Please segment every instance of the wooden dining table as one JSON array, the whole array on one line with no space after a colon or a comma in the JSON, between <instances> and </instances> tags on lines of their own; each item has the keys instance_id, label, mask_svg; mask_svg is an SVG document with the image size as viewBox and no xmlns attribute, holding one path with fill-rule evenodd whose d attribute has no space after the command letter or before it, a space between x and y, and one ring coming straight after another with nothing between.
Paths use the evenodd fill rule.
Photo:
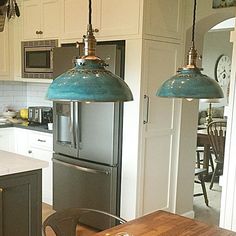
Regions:
<instances>
[{"instance_id":1,"label":"wooden dining table","mask_svg":"<svg viewBox=\"0 0 236 236\"><path fill-rule=\"evenodd\" d=\"M155 236L208 236L206 235L215 236L236 236L236 232L231 232L233 231L226 230L214 225L208 225L202 222L175 214L163 211L160 210L128 222L100 232L93 235L96 236Z\"/></svg>"}]
</instances>

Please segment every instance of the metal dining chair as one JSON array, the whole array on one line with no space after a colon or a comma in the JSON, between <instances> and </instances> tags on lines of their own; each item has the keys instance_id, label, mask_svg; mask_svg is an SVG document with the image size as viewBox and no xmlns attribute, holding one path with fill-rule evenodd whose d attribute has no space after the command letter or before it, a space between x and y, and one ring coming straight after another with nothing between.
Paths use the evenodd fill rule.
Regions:
<instances>
[{"instance_id":1,"label":"metal dining chair","mask_svg":"<svg viewBox=\"0 0 236 236\"><path fill-rule=\"evenodd\" d=\"M69 208L63 210L57 211L51 215L47 217L43 223L42 228L42 232L43 236L47 236L46 232L46 228L49 227L53 230L56 235L57 236L78 236L76 227L81 224L81 219L89 214L99 214L102 216L106 216L112 219L117 221L117 224L122 224L127 222L127 221L119 217L109 213L102 211L93 209L83 208Z\"/></svg>"},{"instance_id":2,"label":"metal dining chair","mask_svg":"<svg viewBox=\"0 0 236 236\"><path fill-rule=\"evenodd\" d=\"M207 130L210 143L212 147L212 151L215 157L215 160L214 160L216 164L214 171L212 175L210 186L209 188L212 189L215 177L223 174L224 157L225 147L226 130L227 122L225 121L212 121L208 126Z\"/></svg>"}]
</instances>

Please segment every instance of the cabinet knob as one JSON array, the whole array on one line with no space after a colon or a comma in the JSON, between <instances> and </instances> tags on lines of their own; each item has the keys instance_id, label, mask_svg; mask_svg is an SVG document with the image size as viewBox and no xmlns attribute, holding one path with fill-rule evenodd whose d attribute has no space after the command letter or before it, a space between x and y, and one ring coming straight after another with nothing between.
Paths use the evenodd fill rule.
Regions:
<instances>
[{"instance_id":1,"label":"cabinet knob","mask_svg":"<svg viewBox=\"0 0 236 236\"><path fill-rule=\"evenodd\" d=\"M43 31L39 30L41 31L36 31L36 35L37 34L40 35L38 34L43 34Z\"/></svg>"},{"instance_id":2,"label":"cabinet knob","mask_svg":"<svg viewBox=\"0 0 236 236\"><path fill-rule=\"evenodd\" d=\"M95 28L94 31L96 33L100 32L99 31L99 29Z\"/></svg>"},{"instance_id":3,"label":"cabinet knob","mask_svg":"<svg viewBox=\"0 0 236 236\"><path fill-rule=\"evenodd\" d=\"M31 154L32 152L32 150L28 150L28 153Z\"/></svg>"}]
</instances>

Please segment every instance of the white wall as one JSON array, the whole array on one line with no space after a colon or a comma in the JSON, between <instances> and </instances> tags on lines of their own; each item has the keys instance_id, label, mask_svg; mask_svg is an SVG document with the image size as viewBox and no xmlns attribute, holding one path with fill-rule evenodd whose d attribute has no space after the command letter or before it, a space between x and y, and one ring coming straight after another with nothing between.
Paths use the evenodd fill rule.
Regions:
<instances>
[{"instance_id":1,"label":"white wall","mask_svg":"<svg viewBox=\"0 0 236 236\"><path fill-rule=\"evenodd\" d=\"M228 29L229 30L224 30L210 31L205 34L204 41L202 60L203 73L206 74L213 79L215 79L215 67L217 59L223 54L229 56L231 59L232 55L232 44L230 41L230 32L232 32ZM224 90L225 98L220 101L222 102L213 104L211 105L214 107L226 106L228 101L227 96L227 87L229 86L226 86L222 88ZM208 107L208 103L200 102L199 105L199 110L204 110Z\"/></svg>"}]
</instances>

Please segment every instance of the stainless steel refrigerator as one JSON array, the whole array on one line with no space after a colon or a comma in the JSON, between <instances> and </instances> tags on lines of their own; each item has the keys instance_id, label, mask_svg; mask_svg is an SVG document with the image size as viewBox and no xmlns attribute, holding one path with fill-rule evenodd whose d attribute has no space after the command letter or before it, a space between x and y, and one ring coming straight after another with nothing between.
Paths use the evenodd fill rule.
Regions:
<instances>
[{"instance_id":1,"label":"stainless steel refrigerator","mask_svg":"<svg viewBox=\"0 0 236 236\"><path fill-rule=\"evenodd\" d=\"M54 147L53 164L53 208L56 210L72 207L92 208L105 211L119 216L120 210L120 199L122 143L122 103L91 103L67 102L54 102L53 107L53 120L54 124L53 143ZM97 50L97 55L105 60L109 65L108 69L122 77L124 73L124 41L117 42L109 42L98 45ZM72 66L74 56L80 52L76 48L70 45L65 45L61 48L55 49L54 54L54 62L55 74L64 72ZM94 215L83 219L83 223L87 224L93 227L101 229L114 225L116 223L107 219ZM59 70L57 73L57 66Z\"/></svg>"}]
</instances>

